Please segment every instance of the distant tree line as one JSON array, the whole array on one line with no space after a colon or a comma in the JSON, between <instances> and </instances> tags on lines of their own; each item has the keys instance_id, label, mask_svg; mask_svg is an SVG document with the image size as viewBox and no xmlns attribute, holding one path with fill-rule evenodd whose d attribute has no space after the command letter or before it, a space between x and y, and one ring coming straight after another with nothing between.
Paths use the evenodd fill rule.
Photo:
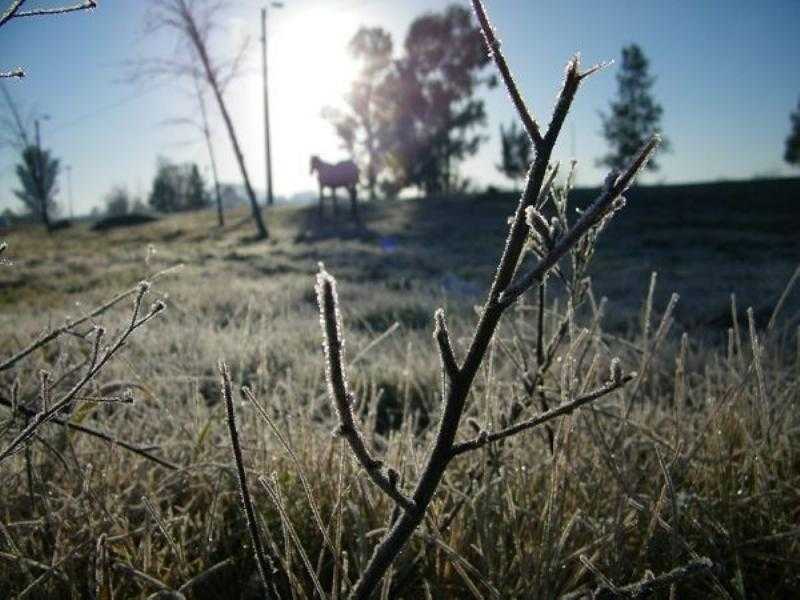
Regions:
<instances>
[{"instance_id":1,"label":"distant tree line","mask_svg":"<svg viewBox=\"0 0 800 600\"><path fill-rule=\"evenodd\" d=\"M400 55L395 57L392 36L381 27L361 27L350 42L350 51L360 64L359 75L345 96L345 109L326 109L324 115L332 124L343 146L358 163L365 176L370 199L381 193L391 196L411 186L426 194L464 191L470 182L459 173L458 167L466 159L476 154L486 137L480 131L486 120L484 101L475 95L481 87L494 87L495 79L482 73L489 61L470 11L462 5L451 5L439 13L427 13L414 20L408 29ZM610 151L597 163L619 170L626 159L653 134L660 131L663 109L652 95L653 78L649 73L649 63L639 45L623 47L621 67L617 76L618 92L607 113L601 113L604 134ZM497 169L511 180L522 181L534 156L528 133L513 123L500 131L501 154ZM658 170L658 164L651 160L647 169Z\"/></svg>"},{"instance_id":2,"label":"distant tree line","mask_svg":"<svg viewBox=\"0 0 800 600\"><path fill-rule=\"evenodd\" d=\"M208 208L212 199L196 163L188 163L176 164L161 156L157 162L157 168L146 203L151 210L161 213L173 213ZM119 216L127 214L145 212L147 208L140 198L133 198L125 186L117 185L105 197L106 214L110 216Z\"/></svg>"},{"instance_id":3,"label":"distant tree line","mask_svg":"<svg viewBox=\"0 0 800 600\"><path fill-rule=\"evenodd\" d=\"M148 200L150 207L159 212L168 213L205 208L209 206L211 198L196 163L173 164L165 158L160 158Z\"/></svg>"}]
</instances>

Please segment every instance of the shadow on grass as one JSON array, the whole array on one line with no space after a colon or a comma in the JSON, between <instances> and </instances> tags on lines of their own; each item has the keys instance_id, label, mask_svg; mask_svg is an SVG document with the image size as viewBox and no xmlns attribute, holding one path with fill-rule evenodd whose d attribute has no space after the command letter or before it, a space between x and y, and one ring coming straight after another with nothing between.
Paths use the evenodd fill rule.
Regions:
<instances>
[{"instance_id":1,"label":"shadow on grass","mask_svg":"<svg viewBox=\"0 0 800 600\"><path fill-rule=\"evenodd\" d=\"M310 206L297 211L293 220L298 232L294 239L295 243L312 243L332 239L369 241L376 238L377 234L365 225L365 214L371 211L361 206L358 218L354 218L350 210L339 210L336 214L329 210L321 214L317 206Z\"/></svg>"}]
</instances>

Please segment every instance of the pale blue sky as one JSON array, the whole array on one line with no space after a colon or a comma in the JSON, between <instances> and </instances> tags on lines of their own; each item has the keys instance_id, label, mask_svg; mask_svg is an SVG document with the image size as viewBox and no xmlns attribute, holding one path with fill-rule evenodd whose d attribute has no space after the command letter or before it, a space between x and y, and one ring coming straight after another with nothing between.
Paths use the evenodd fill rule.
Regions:
<instances>
[{"instance_id":1,"label":"pale blue sky","mask_svg":"<svg viewBox=\"0 0 800 600\"><path fill-rule=\"evenodd\" d=\"M658 79L653 92L664 107L663 127L672 142L673 152L662 157L662 171L647 180L676 182L793 174L782 162L783 144L789 128L788 113L796 107L800 90L800 2L793 0L754 2L747 0L668 2L652 0L494 0L486 3L524 93L539 119L547 122L567 57L580 50L585 65L618 57L622 46L635 41L642 46ZM132 192L147 194L158 154L207 166L206 150L193 130L164 125L164 120L185 115L194 106L183 90L169 83L142 88L121 82L123 62L142 56L173 52L174 45L166 38L143 38L141 34L147 0L104 0L92 14L75 14L57 18L13 21L0 31L0 69L24 66L29 77L7 84L18 101L52 117L42 125L43 143L72 168L76 212L89 211L114 184L126 184ZM438 0L285 0L286 7L270 15L270 50L276 193L284 195L315 187L307 171L309 154L343 157L329 125L319 117L323 107L339 102L354 69L346 54L347 42L360 24L383 26L393 32L397 48L410 21L423 11L442 9L448 2ZM221 45L231 47L245 34L253 37L249 73L231 89L230 101L255 186L264 188L259 36L259 1L236 0ZM587 81L579 94L556 157L571 159L573 144L579 164L579 184L595 184L604 176L593 161L605 151L598 114L615 94L614 66ZM480 92L487 99L489 140L462 170L478 183L505 183L495 168L499 152L498 127L513 117L503 90ZM16 186L13 153L0 149L0 208L19 206L10 191ZM223 181L239 181L225 133L216 118L214 128Z\"/></svg>"}]
</instances>

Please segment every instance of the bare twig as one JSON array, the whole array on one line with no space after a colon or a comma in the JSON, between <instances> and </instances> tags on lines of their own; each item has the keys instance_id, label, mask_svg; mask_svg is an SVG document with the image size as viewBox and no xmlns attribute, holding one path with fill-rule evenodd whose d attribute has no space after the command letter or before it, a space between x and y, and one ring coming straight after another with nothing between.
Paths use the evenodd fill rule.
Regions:
<instances>
[{"instance_id":1,"label":"bare twig","mask_svg":"<svg viewBox=\"0 0 800 600\"><path fill-rule=\"evenodd\" d=\"M488 50L496 65L502 77L507 90L524 126L534 144L535 149L539 147L543 142L539 127L534 117L528 108L518 88L501 49L501 43L496 37L483 5L481 1L473 0L473 7L479 21Z\"/></svg>"},{"instance_id":2,"label":"bare twig","mask_svg":"<svg viewBox=\"0 0 800 600\"><path fill-rule=\"evenodd\" d=\"M587 394L526 420L496 432L482 432L472 440L454 445L451 452L454 457L466 452L480 448L490 443L506 438L548 422L554 419L571 413L580 408L617 390L636 377L636 373L631 373L616 381L610 381L605 385Z\"/></svg>"},{"instance_id":3,"label":"bare twig","mask_svg":"<svg viewBox=\"0 0 800 600\"><path fill-rule=\"evenodd\" d=\"M322 269L318 275L316 288L320 313L321 324L325 341L326 373L330 395L338 415L339 425L336 433L346 439L358 461L375 484L406 511L416 511L414 501L404 495L398 487L399 475L392 467L384 471L383 462L372 455L356 425L352 408L353 398L348 388L343 365L343 342L340 334L341 328L341 320L338 308L335 279Z\"/></svg>"},{"instance_id":4,"label":"bare twig","mask_svg":"<svg viewBox=\"0 0 800 600\"><path fill-rule=\"evenodd\" d=\"M646 164L661 140L658 136L654 136L642 149L623 174L610 185L605 186L600 195L573 226L557 243L553 250L538 263L534 268L524 275L501 294L499 301L505 305L510 305L534 284L543 280L544 276L566 253L573 246L594 226L598 224L612 207L614 201L622 195L630 186L635 176Z\"/></svg>"},{"instance_id":5,"label":"bare twig","mask_svg":"<svg viewBox=\"0 0 800 600\"><path fill-rule=\"evenodd\" d=\"M35 9L27 11L19 11L12 15L13 18L46 16L63 14L97 8L97 4L96 0L88 0L77 5L59 7Z\"/></svg>"},{"instance_id":6,"label":"bare twig","mask_svg":"<svg viewBox=\"0 0 800 600\"><path fill-rule=\"evenodd\" d=\"M13 0L9 6L4 13L0 17L0 28L4 25L15 16L22 6L26 0Z\"/></svg>"},{"instance_id":7,"label":"bare twig","mask_svg":"<svg viewBox=\"0 0 800 600\"><path fill-rule=\"evenodd\" d=\"M178 465L167 460L151 454L152 447L148 447L138 446L112 436L111 434L69 421L60 417L56 416L50 420L54 423L64 425L73 430L100 439L127 450L171 470L180 470ZM13 411L18 411L24 414L28 418L32 418L36 416L37 412L18 404L14 409L14 402L0 396L0 404L8 407Z\"/></svg>"},{"instance_id":8,"label":"bare twig","mask_svg":"<svg viewBox=\"0 0 800 600\"><path fill-rule=\"evenodd\" d=\"M0 364L0 371L7 370L36 350L51 342L61 335L72 330L86 322L102 314L126 298L136 294L140 291L141 283L115 296L106 302L80 318L68 321L63 325L52 330L41 337ZM176 265L155 274L147 280L151 283L168 274L173 273L184 265Z\"/></svg>"},{"instance_id":9,"label":"bare twig","mask_svg":"<svg viewBox=\"0 0 800 600\"><path fill-rule=\"evenodd\" d=\"M247 477L244 465L237 427L231 387L231 381L229 369L225 363L220 362L219 367L221 378L221 390L227 413L227 420L231 442L232 450L238 478L242 507L247 523L257 565L264 592L268 598L272 597L278 598L274 585L273 577L276 572L272 559L265 551L259 531L251 498L247 484Z\"/></svg>"},{"instance_id":10,"label":"bare twig","mask_svg":"<svg viewBox=\"0 0 800 600\"><path fill-rule=\"evenodd\" d=\"M24 17L47 16L91 9L96 8L97 4L96 0L87 0L78 5L52 8L33 9L28 11L22 11L21 9L26 0L12 0L9 6L0 16L0 28L7 24L11 19ZM0 72L0 78L22 78L26 75L20 67L11 71L5 72Z\"/></svg>"},{"instance_id":11,"label":"bare twig","mask_svg":"<svg viewBox=\"0 0 800 600\"><path fill-rule=\"evenodd\" d=\"M449 329L448 331L444 310L440 308L436 312L434 316L435 323L434 330L434 337L438 344L441 361L445 372L452 381L459 376L459 369L450 340Z\"/></svg>"},{"instance_id":12,"label":"bare twig","mask_svg":"<svg viewBox=\"0 0 800 600\"><path fill-rule=\"evenodd\" d=\"M647 598L659 590L664 589L678 582L706 573L713 568L713 562L704 556L683 566L674 569L666 573L651 579L647 579L624 587L618 587L613 590L606 587L599 588L593 596L594 600L637 600Z\"/></svg>"}]
</instances>

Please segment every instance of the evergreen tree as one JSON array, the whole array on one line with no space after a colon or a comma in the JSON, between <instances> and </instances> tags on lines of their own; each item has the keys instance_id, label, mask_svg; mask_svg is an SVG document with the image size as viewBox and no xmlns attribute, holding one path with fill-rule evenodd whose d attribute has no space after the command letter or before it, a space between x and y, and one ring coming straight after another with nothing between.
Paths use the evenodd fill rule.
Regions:
<instances>
[{"instance_id":1,"label":"evergreen tree","mask_svg":"<svg viewBox=\"0 0 800 600\"><path fill-rule=\"evenodd\" d=\"M610 146L610 152L598 161L598 165L605 166L620 170L627 166L627 162L653 134L659 132L663 108L654 99L650 91L655 80L648 72L649 62L638 45L633 44L622 49L622 65L617 75L618 91L618 99L610 103L610 114L600 113L603 124L603 134ZM656 171L659 167L657 161L651 159L647 164L647 170ZM664 139L660 147L662 151L668 148Z\"/></svg>"},{"instance_id":2,"label":"evergreen tree","mask_svg":"<svg viewBox=\"0 0 800 600\"><path fill-rule=\"evenodd\" d=\"M517 181L525 178L533 158L533 149L529 135L514 121L507 130L500 125L501 151L501 163L497 165L498 170L511 180Z\"/></svg>"},{"instance_id":3,"label":"evergreen tree","mask_svg":"<svg viewBox=\"0 0 800 600\"><path fill-rule=\"evenodd\" d=\"M190 210L202 209L208 207L210 201L210 197L204 181L196 164L192 162L188 175L186 185L186 208Z\"/></svg>"},{"instance_id":4,"label":"evergreen tree","mask_svg":"<svg viewBox=\"0 0 800 600\"><path fill-rule=\"evenodd\" d=\"M163 158L159 158L156 174L148 201L151 207L156 211L165 213L199 209L207 207L210 202L210 197L204 181L198 167L195 163L174 164Z\"/></svg>"},{"instance_id":5,"label":"evergreen tree","mask_svg":"<svg viewBox=\"0 0 800 600\"><path fill-rule=\"evenodd\" d=\"M106 210L106 214L110 216L122 216L129 213L131 206L128 190L123 186L115 186L105 198Z\"/></svg>"},{"instance_id":6,"label":"evergreen tree","mask_svg":"<svg viewBox=\"0 0 800 600\"><path fill-rule=\"evenodd\" d=\"M784 160L789 164L800 167L800 101L799 99L797 109L789 116L792 124L792 129L785 143L785 147Z\"/></svg>"},{"instance_id":7,"label":"evergreen tree","mask_svg":"<svg viewBox=\"0 0 800 600\"><path fill-rule=\"evenodd\" d=\"M51 226L51 218L56 209L55 196L58 190L57 180L60 169L60 161L52 157L49 151L41 149L35 145L29 145L22 150L21 156L22 162L16 166L16 173L22 189L13 191L15 195L24 205L29 214L36 219L42 221L50 232Z\"/></svg>"},{"instance_id":8,"label":"evergreen tree","mask_svg":"<svg viewBox=\"0 0 800 600\"><path fill-rule=\"evenodd\" d=\"M177 166L164 159L159 157L157 169L148 201L150 205L154 210L164 213L175 212L182 209L181 202L181 192L177 175Z\"/></svg>"}]
</instances>

